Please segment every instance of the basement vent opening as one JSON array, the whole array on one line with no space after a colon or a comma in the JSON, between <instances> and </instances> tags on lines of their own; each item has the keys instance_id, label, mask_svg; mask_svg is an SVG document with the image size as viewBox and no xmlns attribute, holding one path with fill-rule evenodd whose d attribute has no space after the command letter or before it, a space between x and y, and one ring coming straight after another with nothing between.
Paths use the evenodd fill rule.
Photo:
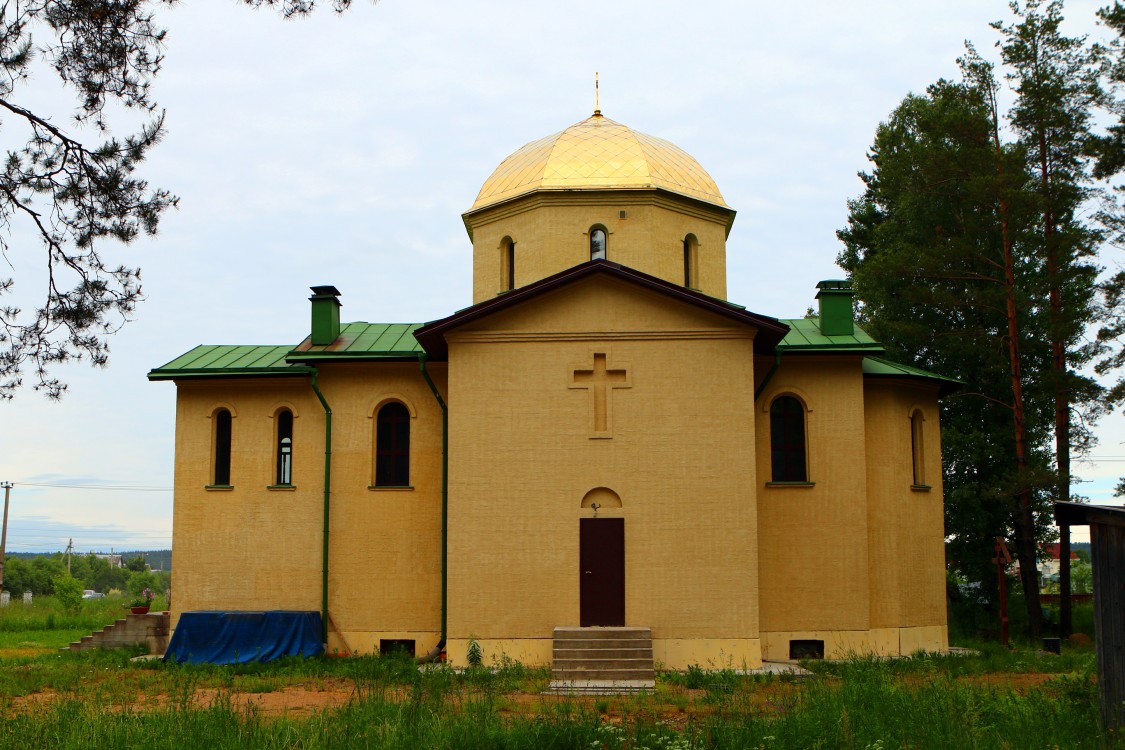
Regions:
<instances>
[{"instance_id":1,"label":"basement vent opening","mask_svg":"<svg viewBox=\"0 0 1125 750\"><path fill-rule=\"evenodd\" d=\"M399 655L407 655L411 657L415 656L415 639L380 639L379 644L379 651L381 656L386 656L394 654Z\"/></svg>"},{"instance_id":2,"label":"basement vent opening","mask_svg":"<svg viewBox=\"0 0 1125 750\"><path fill-rule=\"evenodd\" d=\"M824 640L790 640L789 658L794 660L805 659L824 659Z\"/></svg>"}]
</instances>

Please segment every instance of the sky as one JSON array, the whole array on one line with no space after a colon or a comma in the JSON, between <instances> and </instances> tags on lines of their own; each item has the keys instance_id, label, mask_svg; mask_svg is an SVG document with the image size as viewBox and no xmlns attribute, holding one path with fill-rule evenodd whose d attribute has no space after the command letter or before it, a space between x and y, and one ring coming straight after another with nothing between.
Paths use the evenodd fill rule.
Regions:
<instances>
[{"instance_id":1,"label":"sky","mask_svg":"<svg viewBox=\"0 0 1125 750\"><path fill-rule=\"evenodd\" d=\"M155 11L169 33L154 96L167 113L167 135L141 171L151 182L180 196L179 207L164 216L158 237L102 249L108 258L142 268L145 300L130 323L112 338L109 367L95 370L82 362L55 370L71 387L59 403L24 388L12 402L0 402L0 481L13 481L7 542L8 551L95 550L165 549L171 545L175 386L147 381L144 374L199 344L295 344L307 334L309 286L332 283L342 291L342 319L375 322L419 322L440 318L471 303L471 245L460 219L495 166L520 146L587 118L594 108L594 73L600 71L601 110L607 117L680 146L706 167L738 214L728 241L728 299L775 317L801 317L813 300L818 280L841 277L835 231L846 224L847 200L859 194L874 130L904 97L943 77L952 78L966 38L995 60L993 21L1010 19L1006 0L859 0L792 3L626 0L436 2L432 0L360 0L343 16L324 6L309 18L290 20L228 0L195 0ZM1116 413L1104 419L1093 461L1076 465L1079 492L1095 502L1117 504L1111 489L1125 469L1125 420ZM44 251L15 235L4 274L16 277L15 299L35 304ZM70 126L67 103L45 70L12 98ZM1070 0L1065 32L1105 37L1093 14L1102 2Z\"/></svg>"}]
</instances>

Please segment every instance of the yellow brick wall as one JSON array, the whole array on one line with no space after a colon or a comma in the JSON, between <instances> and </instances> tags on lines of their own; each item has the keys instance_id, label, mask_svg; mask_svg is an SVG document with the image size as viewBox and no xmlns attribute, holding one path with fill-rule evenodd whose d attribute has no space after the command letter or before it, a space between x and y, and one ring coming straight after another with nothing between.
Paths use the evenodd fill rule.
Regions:
<instances>
[{"instance_id":1,"label":"yellow brick wall","mask_svg":"<svg viewBox=\"0 0 1125 750\"><path fill-rule=\"evenodd\" d=\"M538 194L467 217L474 244L474 303L490 299L505 290L502 242L507 236L516 242L516 287L523 286L589 260L589 229L598 224L607 230L607 259L639 270L677 284L684 284L683 238L690 233L698 238L698 289L714 297L726 298L726 260L725 243L730 212L705 207L690 200L651 191L609 191L595 195L582 193Z\"/></svg>"},{"instance_id":2,"label":"yellow brick wall","mask_svg":"<svg viewBox=\"0 0 1125 750\"><path fill-rule=\"evenodd\" d=\"M449 336L451 366L431 364L431 372L450 405L449 654L456 663L474 636L492 653L541 664L549 659L552 628L579 623L579 519L594 515L581 501L588 491L605 486L620 495L622 508L602 507L598 516L625 518L626 624L652 627L657 657L667 667L755 665L763 658L787 658L790 639L821 638L830 658L856 653L892 654L946 648L940 445L936 392L932 386L862 378L859 356L786 356L756 404L752 392L774 362L753 356L753 329L617 280L594 276L461 328ZM320 609L324 413L305 377L179 382L177 408L173 589L173 626L181 611L205 609ZM319 382L334 412L330 578L331 650L370 652L382 638L414 638L420 654L437 644L440 627L441 413L415 362L322 365ZM810 487L770 487L769 403L780 394L794 394L806 404ZM389 399L406 403L411 415L411 489L373 489L374 410ZM591 391L573 387L575 369L589 369L598 353L628 374L628 387L610 390L607 434L594 434ZM233 410L232 490L209 490L213 410L221 405ZM268 489L274 478L274 415L281 406L294 410L294 490ZM909 414L923 410L927 491L912 490Z\"/></svg>"},{"instance_id":3,"label":"yellow brick wall","mask_svg":"<svg viewBox=\"0 0 1125 750\"><path fill-rule=\"evenodd\" d=\"M867 463L871 557L870 562L872 588L871 609L873 627L934 627L946 624L944 537L939 415L936 386L895 379L867 379L865 386L867 455L880 458ZM924 479L929 489L914 488L910 416L917 409L923 413Z\"/></svg>"},{"instance_id":4,"label":"yellow brick wall","mask_svg":"<svg viewBox=\"0 0 1125 750\"><path fill-rule=\"evenodd\" d=\"M654 639L756 639L758 615L753 408L752 329L681 305L624 283L595 277L450 334L450 453L449 626L451 640L549 639L554 626L579 624L579 519L593 514L579 505L590 489L606 486L621 496L622 508L599 510L599 516L625 518L626 576L626 623L653 627ZM598 352L607 354L608 367L628 370L631 388L611 391L611 439L591 438L590 392L568 387L575 367L588 367Z\"/></svg>"},{"instance_id":5,"label":"yellow brick wall","mask_svg":"<svg viewBox=\"0 0 1125 750\"><path fill-rule=\"evenodd\" d=\"M756 420L762 631L853 631L869 629L868 534L864 438L863 387L860 356L807 356L787 354L757 403ZM808 477L813 486L771 487L770 404L779 395L794 395L806 405ZM765 373L772 362L763 358L758 364L759 373ZM785 658L768 652L765 658Z\"/></svg>"},{"instance_id":6,"label":"yellow brick wall","mask_svg":"<svg viewBox=\"0 0 1125 750\"><path fill-rule=\"evenodd\" d=\"M178 383L175 498L173 542L173 626L180 612L204 609L321 609L321 593L325 416L307 378L185 381ZM440 626L440 558L441 414L415 363L384 364L331 364L321 367L320 386L334 412L330 545L329 611L337 634L330 641L330 648L368 650L377 646L378 638L416 637L420 651L436 643ZM403 400L411 411L411 485L410 490L373 490L374 409L387 399ZM211 412L221 404L233 410L231 491L206 490L211 470ZM274 480L274 412L283 404L295 412L293 490L266 489ZM439 388L444 388L445 365L430 366Z\"/></svg>"},{"instance_id":7,"label":"yellow brick wall","mask_svg":"<svg viewBox=\"0 0 1125 750\"><path fill-rule=\"evenodd\" d=\"M172 580L173 626L181 611L212 609L319 609L321 563L319 534L321 470L323 415L306 381L291 379L271 381L246 379L215 382L182 382L178 386ZM274 482L274 413L284 405L294 411L293 435L295 448L293 470L294 491L266 489ZM207 490L212 474L212 414L220 405L232 411L231 491Z\"/></svg>"}]
</instances>

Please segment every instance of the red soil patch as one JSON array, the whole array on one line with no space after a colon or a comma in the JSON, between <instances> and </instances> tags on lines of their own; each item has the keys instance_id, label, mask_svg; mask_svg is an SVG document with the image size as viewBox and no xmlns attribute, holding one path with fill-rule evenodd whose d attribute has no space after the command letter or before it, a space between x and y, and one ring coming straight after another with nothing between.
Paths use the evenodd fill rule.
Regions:
<instances>
[{"instance_id":1,"label":"red soil patch","mask_svg":"<svg viewBox=\"0 0 1125 750\"><path fill-rule=\"evenodd\" d=\"M341 686L314 688L299 685L286 687L269 692L238 692L216 688L205 688L196 690L193 696L194 704L201 707L224 701L229 697L232 708L241 712L252 711L267 717L289 716L298 717L308 716L327 709L343 706L356 696L354 688ZM165 697L162 703L168 702Z\"/></svg>"},{"instance_id":2,"label":"red soil patch","mask_svg":"<svg viewBox=\"0 0 1125 750\"><path fill-rule=\"evenodd\" d=\"M54 649L46 649L38 647L13 647L0 649L0 657L5 659L38 656L54 651Z\"/></svg>"},{"instance_id":3,"label":"red soil patch","mask_svg":"<svg viewBox=\"0 0 1125 750\"><path fill-rule=\"evenodd\" d=\"M974 684L998 687L1007 687L1022 693L1039 686L1058 676L1057 674L1035 673L994 673L968 676L960 678L962 681Z\"/></svg>"}]
</instances>

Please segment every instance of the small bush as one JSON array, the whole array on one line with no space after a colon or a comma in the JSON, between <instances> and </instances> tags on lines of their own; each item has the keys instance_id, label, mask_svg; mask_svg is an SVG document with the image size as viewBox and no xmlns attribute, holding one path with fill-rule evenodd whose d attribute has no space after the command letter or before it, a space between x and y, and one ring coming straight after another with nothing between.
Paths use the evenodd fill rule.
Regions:
<instances>
[{"instance_id":1,"label":"small bush","mask_svg":"<svg viewBox=\"0 0 1125 750\"><path fill-rule=\"evenodd\" d=\"M481 667L483 663L483 656L482 649L479 642L476 637L471 636L468 643L467 652L467 659L469 667L477 668Z\"/></svg>"},{"instance_id":2,"label":"small bush","mask_svg":"<svg viewBox=\"0 0 1125 750\"><path fill-rule=\"evenodd\" d=\"M55 598L66 613L70 615L76 615L81 611L83 602L83 590L81 581L67 574L55 577L52 582Z\"/></svg>"}]
</instances>

